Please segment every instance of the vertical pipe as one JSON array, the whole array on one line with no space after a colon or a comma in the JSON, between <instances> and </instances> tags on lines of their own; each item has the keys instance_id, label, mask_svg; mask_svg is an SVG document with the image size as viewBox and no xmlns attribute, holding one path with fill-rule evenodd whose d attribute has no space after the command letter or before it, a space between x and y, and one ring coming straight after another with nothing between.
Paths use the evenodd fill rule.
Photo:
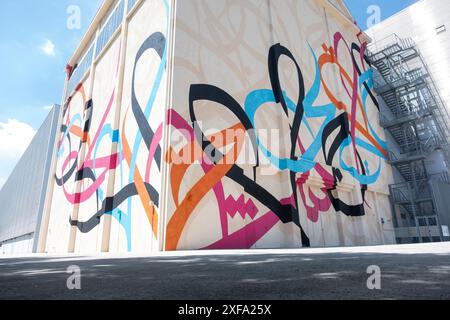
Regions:
<instances>
[{"instance_id":1,"label":"vertical pipe","mask_svg":"<svg viewBox=\"0 0 450 320\"><path fill-rule=\"evenodd\" d=\"M175 57L176 18L176 6L177 2L175 0L171 0L171 9L169 25L168 46L167 75L166 103L163 122L162 156L161 175L162 179L160 201L160 213L158 238L159 244L159 251L165 251L166 224L168 219L168 198L170 183L169 177L170 171L169 165L165 160L165 156L170 145L170 139L171 135L168 114L173 102L173 80Z\"/></svg>"}]
</instances>

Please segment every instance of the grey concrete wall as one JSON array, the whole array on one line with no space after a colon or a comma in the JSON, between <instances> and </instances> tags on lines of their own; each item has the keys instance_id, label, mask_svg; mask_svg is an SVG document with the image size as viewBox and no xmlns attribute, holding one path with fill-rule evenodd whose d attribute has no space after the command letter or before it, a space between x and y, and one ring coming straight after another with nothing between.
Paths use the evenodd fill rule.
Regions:
<instances>
[{"instance_id":1,"label":"grey concrete wall","mask_svg":"<svg viewBox=\"0 0 450 320\"><path fill-rule=\"evenodd\" d=\"M31 235L36 238L43 206L45 197L55 136L59 118L59 106L55 106L49 114L33 139L30 145L18 163L7 181L0 192L0 202L1 206L0 215L0 243L5 244L18 239Z\"/></svg>"}]
</instances>

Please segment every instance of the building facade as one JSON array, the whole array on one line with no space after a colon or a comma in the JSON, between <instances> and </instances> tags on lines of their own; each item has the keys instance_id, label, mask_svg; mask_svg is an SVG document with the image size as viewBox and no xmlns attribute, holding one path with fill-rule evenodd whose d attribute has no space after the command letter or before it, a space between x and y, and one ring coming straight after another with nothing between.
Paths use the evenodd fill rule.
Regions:
<instances>
[{"instance_id":1,"label":"building facade","mask_svg":"<svg viewBox=\"0 0 450 320\"><path fill-rule=\"evenodd\" d=\"M373 41L369 48L371 61L378 71L375 81L375 89L378 94L381 108L381 125L386 129L389 151L389 161L394 168L394 183L390 187L397 241L399 243L442 241L449 241L450 212L448 208L448 192L450 188L449 168L450 160L450 119L448 109L450 101L449 81L447 75L450 70L448 48L450 44L450 35L447 31L450 3L446 1L430 0L422 0L367 31Z\"/></svg>"},{"instance_id":2,"label":"building facade","mask_svg":"<svg viewBox=\"0 0 450 320\"><path fill-rule=\"evenodd\" d=\"M36 252L39 237L43 211L48 190L50 178L50 172L55 138L58 127L60 106L54 106L41 127L37 132L31 143L16 166L11 175L2 188L0 192L0 203L2 203L2 209L0 212L0 254L19 254Z\"/></svg>"},{"instance_id":3,"label":"building facade","mask_svg":"<svg viewBox=\"0 0 450 320\"><path fill-rule=\"evenodd\" d=\"M446 106L450 106L450 81L448 77L450 70L449 50L450 46L450 11L449 13L450 3L447 1L433 0L421 0L403 10L369 29L365 32L372 38L372 48L381 47L391 40L388 40L394 35L402 39L412 39L419 50L426 64L428 69L432 75L438 91Z\"/></svg>"},{"instance_id":4,"label":"building facade","mask_svg":"<svg viewBox=\"0 0 450 320\"><path fill-rule=\"evenodd\" d=\"M379 106L373 90L373 73L366 55L367 37L357 28L342 1L218 0L140 0L106 0L67 67L68 77L52 166L51 189L47 194L37 251L53 253L78 252L148 252L164 250L213 249L288 248L388 244L395 242L388 187L392 181L384 130L379 124Z\"/></svg>"}]
</instances>

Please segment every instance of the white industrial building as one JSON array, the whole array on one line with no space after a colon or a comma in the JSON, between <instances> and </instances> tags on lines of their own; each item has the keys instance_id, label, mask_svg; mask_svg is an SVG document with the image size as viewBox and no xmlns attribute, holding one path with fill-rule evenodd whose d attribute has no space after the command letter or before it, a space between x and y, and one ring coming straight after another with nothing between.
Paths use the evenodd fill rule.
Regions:
<instances>
[{"instance_id":1,"label":"white industrial building","mask_svg":"<svg viewBox=\"0 0 450 320\"><path fill-rule=\"evenodd\" d=\"M378 94L381 107L380 122L385 129L390 152L389 159L394 168L394 183L390 186L396 229L397 242L402 243L415 242L446 241L450 240L449 228L450 222L450 192L449 165L450 120L449 116L450 96L450 1L434 0L421 0L369 29L367 33L372 39L369 49L371 59L378 72L375 78L375 89Z\"/></svg>"},{"instance_id":2,"label":"white industrial building","mask_svg":"<svg viewBox=\"0 0 450 320\"><path fill-rule=\"evenodd\" d=\"M0 243L2 252L92 253L97 252L149 252L194 249L255 249L371 245L448 240L450 181L447 168L449 133L445 105L450 105L450 92L446 75L450 70L448 19L450 15L450 1L423 0L368 31L369 37L358 28L342 0L267 1L187 0L105 0L67 66L68 74L61 111L54 109L0 194L5 210L0 213ZM267 136L258 136L258 128L281 131L280 144L272 149ZM235 130L232 143L218 139L228 130Z\"/></svg>"}]
</instances>

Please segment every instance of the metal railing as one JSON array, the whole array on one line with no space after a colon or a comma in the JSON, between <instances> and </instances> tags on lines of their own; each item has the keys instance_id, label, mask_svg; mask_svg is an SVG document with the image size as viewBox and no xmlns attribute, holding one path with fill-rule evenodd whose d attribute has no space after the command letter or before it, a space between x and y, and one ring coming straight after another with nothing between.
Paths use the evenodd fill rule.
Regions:
<instances>
[{"instance_id":1,"label":"metal railing","mask_svg":"<svg viewBox=\"0 0 450 320\"><path fill-rule=\"evenodd\" d=\"M441 145L439 136L435 135L429 136L426 141L422 141L418 140L413 142L406 142L399 146L401 151L400 161L402 157L410 157L422 155L427 156L436 150Z\"/></svg>"},{"instance_id":2,"label":"metal railing","mask_svg":"<svg viewBox=\"0 0 450 320\"><path fill-rule=\"evenodd\" d=\"M385 58L396 54L402 51L406 51L410 49L415 49L416 45L412 38L400 38L395 34L386 37L380 40L373 42L368 48L368 54L369 58L373 61L378 61Z\"/></svg>"},{"instance_id":3,"label":"metal railing","mask_svg":"<svg viewBox=\"0 0 450 320\"><path fill-rule=\"evenodd\" d=\"M429 179L428 178L424 179L420 179L413 182L407 182L399 183L391 185L391 195L393 199L396 203L412 203L426 200L430 200L432 197L432 193L429 187Z\"/></svg>"}]
</instances>

